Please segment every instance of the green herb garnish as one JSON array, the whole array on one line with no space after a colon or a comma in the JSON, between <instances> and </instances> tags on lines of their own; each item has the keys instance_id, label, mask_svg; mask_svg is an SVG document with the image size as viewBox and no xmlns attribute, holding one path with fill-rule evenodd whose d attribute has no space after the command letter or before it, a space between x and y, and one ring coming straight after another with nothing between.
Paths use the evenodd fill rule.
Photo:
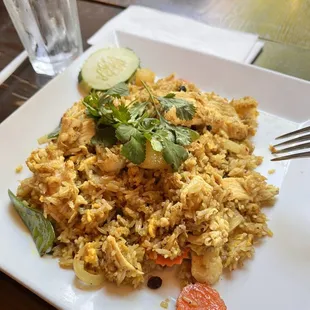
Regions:
<instances>
[{"instance_id":1,"label":"green herb garnish","mask_svg":"<svg viewBox=\"0 0 310 310\"><path fill-rule=\"evenodd\" d=\"M52 248L55 238L55 234L54 229L50 221L45 218L41 212L28 206L28 205L19 199L8 189L8 194L10 199L19 215L29 230L36 245L38 251L41 256L48 252Z\"/></svg>"},{"instance_id":2,"label":"green herb garnish","mask_svg":"<svg viewBox=\"0 0 310 310\"><path fill-rule=\"evenodd\" d=\"M192 119L195 113L195 108L193 104L183 99L175 98L175 94L171 93L163 97L158 96L154 96L148 86L142 82L149 95L148 101L144 102L133 102L126 107L123 103L116 107L113 103L114 98L118 98L129 94L128 86L124 83L120 83L105 92L93 92L83 99L83 103L87 109L86 112L88 116L94 118L97 124L97 131L91 142L93 144L98 144L109 147L116 143L117 140L124 144L120 153L134 164L140 164L145 160L146 148L146 141L149 141L153 149L162 153L165 160L174 170L178 169L184 160L188 159L188 153L184 146L188 145L200 136L197 132L189 128L181 126L176 126L167 121L162 114L175 107L177 117L183 120L188 120Z\"/></svg>"},{"instance_id":3,"label":"green herb garnish","mask_svg":"<svg viewBox=\"0 0 310 310\"><path fill-rule=\"evenodd\" d=\"M195 106L187 101L182 99L176 98L174 98L176 94L170 93L163 97L156 97L160 103L166 113L168 111L174 106L176 110L176 114L179 119L186 120L191 120L193 117L196 111Z\"/></svg>"},{"instance_id":4,"label":"green herb garnish","mask_svg":"<svg viewBox=\"0 0 310 310\"><path fill-rule=\"evenodd\" d=\"M143 136L140 138L136 136L132 136L128 142L126 142L122 148L121 153L124 156L128 159L135 164L140 164L145 160L146 152L146 141L144 137Z\"/></svg>"},{"instance_id":5,"label":"green herb garnish","mask_svg":"<svg viewBox=\"0 0 310 310\"><path fill-rule=\"evenodd\" d=\"M163 139L162 141L163 147L163 156L166 162L171 165L174 170L177 170L184 160L185 161L188 157L188 153L185 148L172 142L167 139Z\"/></svg>"},{"instance_id":6,"label":"green herb garnish","mask_svg":"<svg viewBox=\"0 0 310 310\"><path fill-rule=\"evenodd\" d=\"M105 94L108 95L119 98L122 96L130 95L129 94L128 85L124 82L122 82L117 84L111 88L107 90Z\"/></svg>"},{"instance_id":7,"label":"green herb garnish","mask_svg":"<svg viewBox=\"0 0 310 310\"><path fill-rule=\"evenodd\" d=\"M47 138L50 139L54 139L58 137L61 129L61 124L59 124L52 132L47 135Z\"/></svg>"},{"instance_id":8,"label":"green herb garnish","mask_svg":"<svg viewBox=\"0 0 310 310\"><path fill-rule=\"evenodd\" d=\"M107 147L110 147L114 145L117 141L115 134L115 128L114 128L110 126L103 126L105 127L100 127L96 129L96 133L95 136L92 137L91 142L92 145L103 145Z\"/></svg>"}]
</instances>

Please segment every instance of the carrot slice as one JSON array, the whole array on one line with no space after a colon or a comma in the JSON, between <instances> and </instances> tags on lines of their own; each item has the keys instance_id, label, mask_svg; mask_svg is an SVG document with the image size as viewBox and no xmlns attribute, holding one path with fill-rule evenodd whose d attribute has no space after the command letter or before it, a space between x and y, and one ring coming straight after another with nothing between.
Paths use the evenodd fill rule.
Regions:
<instances>
[{"instance_id":1,"label":"carrot slice","mask_svg":"<svg viewBox=\"0 0 310 310\"><path fill-rule=\"evenodd\" d=\"M181 255L173 259L167 258L161 255L157 255L157 257L155 261L155 263L159 265L164 266L172 267L172 266L181 264L184 258L188 258L189 249L187 248L186 248Z\"/></svg>"},{"instance_id":2,"label":"carrot slice","mask_svg":"<svg viewBox=\"0 0 310 310\"><path fill-rule=\"evenodd\" d=\"M177 300L177 305L176 310L191 310L193 309L198 310L228 310L224 302L221 298L217 291L212 288L206 284L198 283L194 283L196 284L191 284L184 287L180 295Z\"/></svg>"}]
</instances>

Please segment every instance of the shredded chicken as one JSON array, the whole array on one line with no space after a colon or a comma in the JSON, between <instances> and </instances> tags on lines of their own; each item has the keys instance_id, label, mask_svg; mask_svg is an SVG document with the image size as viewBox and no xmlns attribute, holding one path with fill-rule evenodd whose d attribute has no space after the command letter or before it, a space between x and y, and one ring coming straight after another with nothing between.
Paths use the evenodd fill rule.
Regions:
<instances>
[{"instance_id":1,"label":"shredded chicken","mask_svg":"<svg viewBox=\"0 0 310 310\"><path fill-rule=\"evenodd\" d=\"M241 178L235 178L229 177L231 178L224 178L222 181L223 188L226 189L230 192L229 199L230 200L236 200L234 199L241 200L250 200L251 198L247 192L242 185L243 179Z\"/></svg>"},{"instance_id":2,"label":"shredded chicken","mask_svg":"<svg viewBox=\"0 0 310 310\"><path fill-rule=\"evenodd\" d=\"M95 124L92 118L88 118L85 114L85 108L81 102L77 102L65 113L62 119L61 128L59 135L58 144L59 149L63 150L66 155L71 155L77 153L81 150L80 146L84 146L85 144L89 143L91 139L95 134Z\"/></svg>"},{"instance_id":3,"label":"shredded chicken","mask_svg":"<svg viewBox=\"0 0 310 310\"><path fill-rule=\"evenodd\" d=\"M120 172L121 169L125 167L125 163L126 163L125 159L122 155L113 153L110 149L106 148L103 148L99 146L96 146L97 162L96 164L103 173L105 172L110 173L116 173Z\"/></svg>"},{"instance_id":4,"label":"shredded chicken","mask_svg":"<svg viewBox=\"0 0 310 310\"><path fill-rule=\"evenodd\" d=\"M181 201L183 204L185 208L191 209L192 206L198 205L199 207L199 200L200 202L202 197L201 195L203 192L204 196L203 198L205 203L211 202L210 201L212 197L212 188L203 178L199 176L195 176L190 182L190 183L185 185L182 191L181 196Z\"/></svg>"},{"instance_id":5,"label":"shredded chicken","mask_svg":"<svg viewBox=\"0 0 310 310\"><path fill-rule=\"evenodd\" d=\"M249 135L249 127L247 123L253 125L255 117L252 122L250 116L246 117L244 123L239 117L234 106L224 99L220 102L215 94L201 94L194 92L193 93L187 92L181 92L176 95L176 97L181 98L193 103L196 108L196 113L193 119L188 121L180 120L176 115L175 107L165 114L165 118L175 125L191 126L195 125L196 126L208 124L212 126L212 131L216 133L222 130L227 133L228 137L232 139L241 140L245 139ZM254 135L253 129L250 133ZM253 104L256 103L253 98Z\"/></svg>"}]
</instances>

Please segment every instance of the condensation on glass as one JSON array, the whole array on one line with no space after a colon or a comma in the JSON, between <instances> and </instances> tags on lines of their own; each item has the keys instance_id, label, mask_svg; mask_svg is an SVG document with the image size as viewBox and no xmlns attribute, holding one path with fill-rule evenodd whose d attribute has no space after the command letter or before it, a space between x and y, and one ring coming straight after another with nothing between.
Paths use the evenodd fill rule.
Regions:
<instances>
[{"instance_id":1,"label":"condensation on glass","mask_svg":"<svg viewBox=\"0 0 310 310\"><path fill-rule=\"evenodd\" d=\"M53 76L64 70L74 59L82 53L82 42L76 0L4 0L5 4L13 23L24 46L34 69L38 73Z\"/></svg>"}]
</instances>

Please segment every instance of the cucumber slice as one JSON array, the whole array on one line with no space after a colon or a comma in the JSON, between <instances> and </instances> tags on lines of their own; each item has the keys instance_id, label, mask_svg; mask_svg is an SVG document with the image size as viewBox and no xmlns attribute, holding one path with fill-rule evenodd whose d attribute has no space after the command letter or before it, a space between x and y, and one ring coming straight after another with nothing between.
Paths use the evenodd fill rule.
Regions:
<instances>
[{"instance_id":1,"label":"cucumber slice","mask_svg":"<svg viewBox=\"0 0 310 310\"><path fill-rule=\"evenodd\" d=\"M99 50L91 55L89 57L84 64L78 78L79 78L79 82L83 89L87 89L106 90L121 82L127 81L133 74L139 66L139 59L135 53L131 50L126 48L105 48Z\"/></svg>"}]
</instances>

